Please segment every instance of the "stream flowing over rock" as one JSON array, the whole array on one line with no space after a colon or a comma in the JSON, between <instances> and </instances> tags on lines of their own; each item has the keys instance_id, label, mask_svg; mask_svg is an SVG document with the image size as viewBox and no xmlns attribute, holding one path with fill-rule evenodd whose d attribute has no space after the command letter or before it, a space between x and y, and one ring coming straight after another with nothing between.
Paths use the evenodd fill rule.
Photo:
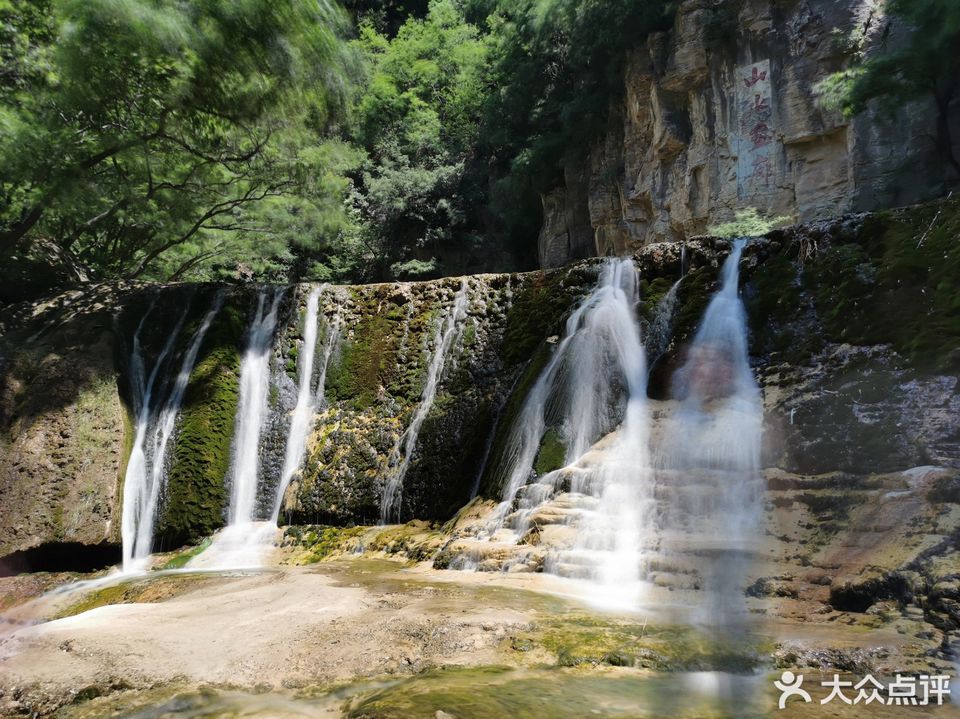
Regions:
<instances>
[{"instance_id":1,"label":"stream flowing over rock","mask_svg":"<svg viewBox=\"0 0 960 719\"><path fill-rule=\"evenodd\" d=\"M478 468L487 467L478 484L483 496L499 497L504 474L501 461L525 399L552 355L568 315L594 284L603 265L588 260L556 271L338 288L335 293L304 285L285 292L236 286L108 286L6 311L3 356L4 461L1 494L4 554L57 541L115 542L120 539L119 483L141 450L135 433L143 382L172 387L160 420L177 426L157 430L167 481L157 486L156 548L196 540L227 521L242 498L244 520L277 517L287 522L371 523L381 516L385 492L402 468L397 518L447 519L470 500ZM744 251L744 294L752 332L751 356L765 395L764 465L802 474L898 471L925 464L958 467L958 412L955 337L937 330L938 297L915 296L913 307L898 301L912 290L901 282L894 299L870 262L878 231L899 232L913 215L864 216L772 234L751 242ZM656 343L649 396L661 397L715 286L728 243L703 237L684 244L691 268L679 286L680 244L651 244L636 253L640 320L645 340ZM606 421L568 453L553 432L535 441L529 470L541 473L570 462L613 426ZM931 325L907 338L899 325L884 336L878 325L889 301L898 303L896 311ZM248 397L240 358L258 341L258 399ZM307 427L301 461L291 460L287 441L291 418ZM307 368L323 380L323 388L305 385L298 375L304 343L317 356ZM663 340L662 298L675 305L672 334ZM855 286L834 287L832 274L851 265ZM314 301L324 337L302 324ZM172 381L178 370L190 374L186 387ZM243 402L258 410L249 427ZM61 471L72 461L81 471L68 477ZM307 387L311 401L311 416L303 419ZM115 357L115 366L104 366L103 355ZM132 442L134 459L121 446Z\"/></svg>"},{"instance_id":2,"label":"stream flowing over rock","mask_svg":"<svg viewBox=\"0 0 960 719\"><path fill-rule=\"evenodd\" d=\"M960 328L956 301L960 200L948 200L889 212L853 215L732 241L708 236L646 245L628 257L584 260L554 270L357 286L304 285L107 284L3 309L0 348L0 575L14 588L45 581L43 572L91 571L122 563L125 572L94 577L45 594L51 619L83 612L92 621L27 623L29 602L6 617L23 667L46 676L8 700L54 709L65 701L63 674L87 678L94 696L126 686L105 667L137 643L150 647L138 690L186 674L192 683L225 682L226 665L197 659L185 669L169 660L186 636L197 636L242 664L241 685L252 688L265 670L275 686L296 675L320 683L427 668L420 658L394 655L415 636L424 657L492 665L537 647L530 660L716 674L713 697L755 696L747 678L759 666L928 671L929 662L950 662L960 647L957 532L960 525ZM486 580L541 588L630 616L629 620L580 615L562 623L535 600L462 593ZM789 639L800 623L885 637L882 650ZM296 622L318 629L339 663L303 665L305 633ZM72 641L93 642L107 659L62 665ZM764 660L753 642L766 618L780 635ZM172 623L187 622L172 635L138 613L150 602ZM416 566L399 578L373 563L399 557ZM289 619L282 628L263 622L262 602ZM370 618L384 607L408 607L389 622ZM238 621L262 650L253 664ZM448 620L459 601L477 624ZM301 566L331 558L326 575ZM646 641L647 613L660 625Z\"/></svg>"}]
</instances>

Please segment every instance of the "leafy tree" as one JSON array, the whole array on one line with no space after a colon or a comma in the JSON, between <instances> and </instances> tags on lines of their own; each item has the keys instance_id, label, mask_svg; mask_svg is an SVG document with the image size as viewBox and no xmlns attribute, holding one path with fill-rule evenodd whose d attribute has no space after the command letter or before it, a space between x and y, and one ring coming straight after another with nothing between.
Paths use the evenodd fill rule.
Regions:
<instances>
[{"instance_id":1,"label":"leafy tree","mask_svg":"<svg viewBox=\"0 0 960 719\"><path fill-rule=\"evenodd\" d=\"M46 245L81 276L88 267L101 276L148 277L159 268L176 278L222 251L229 235L252 234L251 211L262 201L291 194L316 172L302 152L304 128L310 128L315 144L332 121L343 114L353 57L343 40L346 27L343 11L323 0L84 0L0 0L0 24L17 42L4 48L11 62L0 87L0 166L0 255ZM179 253L177 267L169 261Z\"/></svg>"},{"instance_id":2,"label":"leafy tree","mask_svg":"<svg viewBox=\"0 0 960 719\"><path fill-rule=\"evenodd\" d=\"M883 44L851 68L830 77L820 87L827 104L839 106L849 117L861 112L875 99L885 108L895 110L905 102L926 96L934 98L937 114L934 141L946 164L960 177L960 164L954 150L954 142L951 132L951 107L960 92L960 4L954 0L886 0L885 10L893 19L901 21L910 28L910 35L898 42L888 42L889 26L885 29Z\"/></svg>"},{"instance_id":3,"label":"leafy tree","mask_svg":"<svg viewBox=\"0 0 960 719\"><path fill-rule=\"evenodd\" d=\"M793 219L789 216L764 217L755 207L749 207L740 210L736 210L734 219L730 221L711 226L706 229L708 234L726 238L751 237L763 235L778 227L789 223Z\"/></svg>"},{"instance_id":4,"label":"leafy tree","mask_svg":"<svg viewBox=\"0 0 960 719\"><path fill-rule=\"evenodd\" d=\"M468 204L479 199L465 190L465 175L478 137L480 116L488 88L486 73L486 45L477 27L465 22L460 10L453 0L432 0L426 19L409 19L391 40L368 25L362 27L358 42L369 62L368 76L355 112L355 140L368 156L356 178L354 205L362 225L355 236L372 260L372 276L378 279L401 274L424 275L436 272L443 255L467 229Z\"/></svg>"},{"instance_id":5,"label":"leafy tree","mask_svg":"<svg viewBox=\"0 0 960 719\"><path fill-rule=\"evenodd\" d=\"M629 48L637 46L651 32L669 27L673 4L667 0L497 0L490 11L492 83L497 89L487 103L481 151L500 179L492 202L516 240L535 234L540 218L538 195L559 182L564 161L581 159L594 139L605 128L612 100L622 93L624 66Z\"/></svg>"},{"instance_id":6,"label":"leafy tree","mask_svg":"<svg viewBox=\"0 0 960 719\"><path fill-rule=\"evenodd\" d=\"M402 25L411 18L421 19L426 16L428 5L428 0L345 0L344 7L353 14L358 25L368 24L387 37L394 37Z\"/></svg>"}]
</instances>

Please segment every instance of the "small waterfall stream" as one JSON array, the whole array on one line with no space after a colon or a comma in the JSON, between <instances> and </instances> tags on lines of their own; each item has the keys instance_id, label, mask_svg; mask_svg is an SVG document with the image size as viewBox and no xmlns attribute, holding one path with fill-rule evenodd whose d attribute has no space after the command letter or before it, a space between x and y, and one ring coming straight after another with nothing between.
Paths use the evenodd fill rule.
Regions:
<instances>
[{"instance_id":1,"label":"small waterfall stream","mask_svg":"<svg viewBox=\"0 0 960 719\"><path fill-rule=\"evenodd\" d=\"M308 435L312 429L314 414L324 403L326 375L332 356L339 343L342 327L340 304L336 304L334 314L327 327L315 388L313 382L319 319L319 301L326 286L312 289L308 298L305 316L303 345L299 354L297 402L292 414L285 449L283 468L272 505L271 522L277 524L285 493L293 477L303 464Z\"/></svg>"},{"instance_id":2,"label":"small waterfall stream","mask_svg":"<svg viewBox=\"0 0 960 719\"><path fill-rule=\"evenodd\" d=\"M152 550L154 525L158 506L164 484L168 444L173 435L185 392L203 340L223 302L223 294L218 292L189 343L169 393L163 396L163 387L157 384L181 332L189 311L189 306L184 310L167 339L148 377L144 379L145 369L140 340L144 324L154 308L152 304L140 322L134 335L131 365L134 401L137 406L135 436L124 478L121 526L124 572L140 569Z\"/></svg>"},{"instance_id":3,"label":"small waterfall stream","mask_svg":"<svg viewBox=\"0 0 960 719\"><path fill-rule=\"evenodd\" d=\"M411 421L392 451L389 464L396 467L385 486L381 501L381 521L384 525L399 515L404 480L413 456L420 430L433 404L442 375L465 320L469 304L468 281L464 279L443 319L439 322L433 340L433 349L422 394Z\"/></svg>"},{"instance_id":4,"label":"small waterfall stream","mask_svg":"<svg viewBox=\"0 0 960 719\"><path fill-rule=\"evenodd\" d=\"M242 359L235 435L232 453L230 506L228 514L230 527L253 522L256 505L260 463L260 435L268 409L268 400L270 384L270 356L277 324L277 313L284 291L275 289L271 298L265 289L259 296L256 314L250 328L246 348Z\"/></svg>"},{"instance_id":5,"label":"small waterfall stream","mask_svg":"<svg viewBox=\"0 0 960 719\"><path fill-rule=\"evenodd\" d=\"M673 394L678 404L667 423L657 462L666 499L660 515L663 532L662 554L678 557L695 555L710 558L702 570L705 603L702 619L711 626L737 628L743 619L743 587L759 537L763 486L760 470L760 444L763 413L759 389L749 364L746 316L738 291L739 264L745 241L737 240L723 267L720 289L714 294L690 345L686 361L674 376Z\"/></svg>"},{"instance_id":6,"label":"small waterfall stream","mask_svg":"<svg viewBox=\"0 0 960 719\"><path fill-rule=\"evenodd\" d=\"M261 432L269 410L268 403L270 388L270 358L277 326L278 312L284 293L284 288L262 289L258 297L257 306L247 334L246 347L242 356L239 386L239 394L229 475L230 491L227 527L218 534L209 548L190 562L190 566L222 569L260 566L262 553L275 528L274 524L255 521L260 472Z\"/></svg>"},{"instance_id":7,"label":"small waterfall stream","mask_svg":"<svg viewBox=\"0 0 960 719\"><path fill-rule=\"evenodd\" d=\"M625 591L634 597L637 584L644 574L646 539L652 507L646 400L646 361L636 309L639 298L637 274L631 259L605 261L595 288L568 318L563 335L525 402L507 443L507 462L500 466L504 497L487 532L494 539L503 527L510 527L514 541L522 541L530 530L539 532L538 511L567 493L559 505L567 514L567 522L578 528L569 548L553 554L546 569L558 574L591 579L610 602L626 603ZM563 466L535 478L538 459L557 439L563 444Z\"/></svg>"},{"instance_id":8,"label":"small waterfall stream","mask_svg":"<svg viewBox=\"0 0 960 719\"><path fill-rule=\"evenodd\" d=\"M503 498L490 529L493 534L506 524L515 502L520 501L520 513L513 518L512 527L519 531L525 530L528 513L554 492L556 481L569 476L575 492L584 489L584 475L574 469L561 475L554 471L540 478L539 487L528 485L550 430L563 444L563 464L569 466L602 436L613 430L622 419L627 405L644 393L645 358L636 316L638 293L636 271L631 259L605 261L596 288L577 307L566 322L564 334L526 399L509 435L498 473L503 490Z\"/></svg>"},{"instance_id":9,"label":"small waterfall stream","mask_svg":"<svg viewBox=\"0 0 960 719\"><path fill-rule=\"evenodd\" d=\"M678 291L683 279L682 275L670 288L666 294L661 298L654 309L647 336L647 348L650 366L653 366L659 358L665 354L669 346L673 331L673 321L676 310L676 303Z\"/></svg>"}]
</instances>

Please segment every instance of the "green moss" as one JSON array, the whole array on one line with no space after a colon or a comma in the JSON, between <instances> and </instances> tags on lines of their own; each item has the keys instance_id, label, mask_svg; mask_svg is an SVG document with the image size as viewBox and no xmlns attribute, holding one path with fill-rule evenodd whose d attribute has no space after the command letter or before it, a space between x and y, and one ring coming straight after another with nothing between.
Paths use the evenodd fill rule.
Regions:
<instances>
[{"instance_id":1,"label":"green moss","mask_svg":"<svg viewBox=\"0 0 960 719\"><path fill-rule=\"evenodd\" d=\"M378 390L389 367L396 364L396 342L391 333L392 323L385 317L365 314L356 330L354 339L343 343L338 361L329 368L326 379L326 395L332 401L350 401L354 409L361 411L369 407L376 401Z\"/></svg>"},{"instance_id":2,"label":"green moss","mask_svg":"<svg viewBox=\"0 0 960 719\"><path fill-rule=\"evenodd\" d=\"M475 345L477 337L477 323L475 319L470 319L465 325L461 342L462 347L465 349L471 348Z\"/></svg>"},{"instance_id":3,"label":"green moss","mask_svg":"<svg viewBox=\"0 0 960 719\"><path fill-rule=\"evenodd\" d=\"M757 664L758 650L755 640L747 636L737 639L722 639L705 636L686 626L672 625L657 626L633 621L587 615L575 615L549 619L532 632L519 635L519 639L531 641L554 655L558 666L576 666L582 664L625 666L633 666L660 671L689 671L711 669L742 671L751 669Z\"/></svg>"},{"instance_id":4,"label":"green moss","mask_svg":"<svg viewBox=\"0 0 960 719\"><path fill-rule=\"evenodd\" d=\"M212 543L211 539L206 538L199 544L184 550L177 553L164 564L162 569L178 569L182 568L188 564L190 560L197 556L207 549Z\"/></svg>"},{"instance_id":5,"label":"green moss","mask_svg":"<svg viewBox=\"0 0 960 719\"><path fill-rule=\"evenodd\" d=\"M563 282L569 277L562 272L541 273L516 293L507 315L502 358L509 365L526 361L536 350L539 344L547 337L562 332L562 322L576 300L584 291L584 287L575 281Z\"/></svg>"},{"instance_id":6,"label":"green moss","mask_svg":"<svg viewBox=\"0 0 960 719\"><path fill-rule=\"evenodd\" d=\"M876 213L867 218L853 242L834 245L806 267L806 282L814 288L817 309L831 340L858 344L891 343L898 352L916 364L942 370L960 366L960 293L955 292L960 281L960 201L955 199L893 212Z\"/></svg>"},{"instance_id":7,"label":"green moss","mask_svg":"<svg viewBox=\"0 0 960 719\"><path fill-rule=\"evenodd\" d=\"M450 393L444 392L438 395L421 428L414 460L405 479L402 516L429 519L447 519L468 501L478 469L482 463L493 421L491 404L472 381L460 381L454 376ZM461 481L449 481L457 477Z\"/></svg>"},{"instance_id":8,"label":"green moss","mask_svg":"<svg viewBox=\"0 0 960 719\"><path fill-rule=\"evenodd\" d=\"M333 553L342 549L348 540L358 537L364 533L365 527L308 526L306 527L288 527L285 531L285 538L292 538L309 552L298 562L302 564L312 564L323 560Z\"/></svg>"},{"instance_id":9,"label":"green moss","mask_svg":"<svg viewBox=\"0 0 960 719\"><path fill-rule=\"evenodd\" d=\"M183 594L205 583L217 581L215 578L198 574L179 574L172 576L160 576L144 579L123 581L119 583L102 587L86 594L77 601L58 612L53 618L57 619L76 615L99 607L118 604L149 603L163 601Z\"/></svg>"},{"instance_id":10,"label":"green moss","mask_svg":"<svg viewBox=\"0 0 960 719\"><path fill-rule=\"evenodd\" d=\"M488 497L498 496L503 489L500 485L503 469L503 458L510 436L527 396L552 355L553 345L544 342L539 345L530 361L524 369L502 411L488 460L484 475L481 479L480 489L482 494Z\"/></svg>"},{"instance_id":11,"label":"green moss","mask_svg":"<svg viewBox=\"0 0 960 719\"><path fill-rule=\"evenodd\" d=\"M116 481L116 500L114 504L114 517L111 523L111 539L117 542L121 541L122 514L124 481L135 438L135 425L131 410L126 402L122 402L123 406L122 416L123 424L123 443L122 456ZM122 400L124 394L120 394Z\"/></svg>"},{"instance_id":12,"label":"green moss","mask_svg":"<svg viewBox=\"0 0 960 719\"><path fill-rule=\"evenodd\" d=\"M640 281L640 294L641 300L640 311L644 318L649 321L653 319L655 309L659 303L669 291L674 281L667 277L657 277L650 280L643 278Z\"/></svg>"},{"instance_id":13,"label":"green moss","mask_svg":"<svg viewBox=\"0 0 960 719\"><path fill-rule=\"evenodd\" d=\"M566 452L566 447L562 439L559 434L554 428L550 428L545 433L541 443L535 463L534 468L538 475L542 476L563 466Z\"/></svg>"},{"instance_id":14,"label":"green moss","mask_svg":"<svg viewBox=\"0 0 960 719\"><path fill-rule=\"evenodd\" d=\"M328 369L326 379L326 395L332 402L345 401L356 411L363 411L375 405L382 391L408 403L416 402L422 391L426 363L413 360L418 348L422 347L425 333L431 332L440 307L435 307L411 315L389 302L388 287L367 289L368 295L353 289L360 317L350 339L343 342L335 362ZM398 356L405 333L407 359L402 363Z\"/></svg>"},{"instance_id":15,"label":"green moss","mask_svg":"<svg viewBox=\"0 0 960 719\"><path fill-rule=\"evenodd\" d=\"M822 338L809 332L798 337L802 324L800 316L805 307L801 282L801 271L795 259L785 250L765 260L749 279L750 295L746 303L752 338L752 349L753 353L801 351L807 356L816 353L822 345ZM805 357L791 356L790 361L802 362Z\"/></svg>"},{"instance_id":16,"label":"green moss","mask_svg":"<svg viewBox=\"0 0 960 719\"><path fill-rule=\"evenodd\" d=\"M705 266L691 270L685 277L678 289L678 306L675 317L674 326L674 334L679 340L684 341L690 338L697 327L716 287L716 271L711 268Z\"/></svg>"},{"instance_id":17,"label":"green moss","mask_svg":"<svg viewBox=\"0 0 960 719\"><path fill-rule=\"evenodd\" d=\"M229 470L231 445L239 392L240 355L239 350L246 324L246 314L235 304L229 304L221 312L210 331L190 379L179 421L179 432L168 475L165 505L157 524L157 532L164 543L175 546L198 541L223 525L223 512L226 502L225 478Z\"/></svg>"},{"instance_id":18,"label":"green moss","mask_svg":"<svg viewBox=\"0 0 960 719\"><path fill-rule=\"evenodd\" d=\"M122 603L126 603L126 597L130 589L129 584L123 583L98 589L60 612L53 618L57 619L77 615L98 607Z\"/></svg>"}]
</instances>

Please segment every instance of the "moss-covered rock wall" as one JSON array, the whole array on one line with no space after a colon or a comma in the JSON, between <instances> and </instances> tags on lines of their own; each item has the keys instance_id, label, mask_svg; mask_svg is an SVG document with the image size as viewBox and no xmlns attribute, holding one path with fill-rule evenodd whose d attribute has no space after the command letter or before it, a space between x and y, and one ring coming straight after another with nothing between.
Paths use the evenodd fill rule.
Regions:
<instances>
[{"instance_id":1,"label":"moss-covered rock wall","mask_svg":"<svg viewBox=\"0 0 960 719\"><path fill-rule=\"evenodd\" d=\"M960 467L960 301L954 289L960 277L960 201L950 200L903 210L856 216L774 232L750 242L744 254L741 285L749 316L753 362L766 399L765 464L796 473L897 471L924 464ZM467 303L406 469L400 518L448 519L476 492L498 498L502 449L526 396L552 352L571 310L595 283L600 260L590 260L552 271L322 289L313 382L318 381L326 342L336 335L302 465L284 498L282 522L345 525L378 521L384 487L403 461L402 440L420 406L439 329L464 283ZM186 306L183 338L189 337L217 288L210 286L137 286L94 287L39 303L2 310L0 422L0 554L52 541L118 542L120 483L130 440L129 340L150 303L159 308L144 332L145 354L152 357ZM241 357L258 286L224 287L224 304L201 347L178 422L156 529L163 547L198 539L224 523ZM729 241L699 237L681 245L665 243L646 246L635 255L643 293L636 313L647 331L663 310L663 300L682 272L667 338L650 370L649 392L653 398L669 398L670 379L714 289ZM304 312L310 284L285 289L273 350L269 417L261 443L261 515L272 505L296 394L300 353L304 351ZM535 465L541 474L556 467L562 448L548 435Z\"/></svg>"}]
</instances>

